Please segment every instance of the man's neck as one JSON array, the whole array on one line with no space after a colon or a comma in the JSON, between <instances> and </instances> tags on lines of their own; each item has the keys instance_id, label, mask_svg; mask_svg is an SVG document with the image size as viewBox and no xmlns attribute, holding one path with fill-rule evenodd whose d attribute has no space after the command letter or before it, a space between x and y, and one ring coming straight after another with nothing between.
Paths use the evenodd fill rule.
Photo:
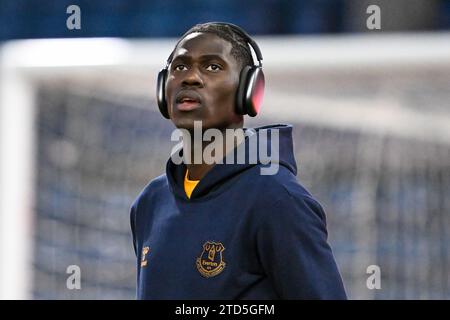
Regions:
<instances>
[{"instance_id":1,"label":"man's neck","mask_svg":"<svg viewBox=\"0 0 450 320\"><path fill-rule=\"evenodd\" d=\"M191 155L189 163L185 163L189 172L188 179L193 180L200 180L214 167L215 163L205 163L204 158L204 152L205 148L213 142L207 141L202 140L201 149L201 163L194 163L195 156L194 143L194 136L192 135L189 137L184 137L183 142L188 141L190 143L183 143L183 150L191 150ZM231 144L226 141L225 135L226 129L222 130L222 144L216 148L223 150L221 154L218 158L223 159L224 156L238 145L243 141L243 134L242 137L238 135L234 138L234 142ZM243 128L228 128L234 130L238 129L240 130ZM184 140L189 138L191 140Z\"/></svg>"}]
</instances>

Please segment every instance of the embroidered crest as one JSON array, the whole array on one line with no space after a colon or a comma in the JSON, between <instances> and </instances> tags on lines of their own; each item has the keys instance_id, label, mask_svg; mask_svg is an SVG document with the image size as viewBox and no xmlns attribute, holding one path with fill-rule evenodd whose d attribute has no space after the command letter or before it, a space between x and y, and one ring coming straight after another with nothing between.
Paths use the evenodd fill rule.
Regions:
<instances>
[{"instance_id":1,"label":"embroidered crest","mask_svg":"<svg viewBox=\"0 0 450 320\"><path fill-rule=\"evenodd\" d=\"M203 246L203 250L200 256L196 261L197 268L201 275L207 278L215 276L222 272L226 265L223 260L223 256L222 252L226 249L225 248L222 243L218 242L207 241Z\"/></svg>"}]
</instances>

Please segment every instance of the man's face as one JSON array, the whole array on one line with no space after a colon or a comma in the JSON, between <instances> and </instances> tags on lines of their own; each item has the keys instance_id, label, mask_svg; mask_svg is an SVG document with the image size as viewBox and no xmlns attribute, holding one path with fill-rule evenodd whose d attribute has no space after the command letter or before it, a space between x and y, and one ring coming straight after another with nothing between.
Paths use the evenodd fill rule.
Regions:
<instances>
[{"instance_id":1,"label":"man's face","mask_svg":"<svg viewBox=\"0 0 450 320\"><path fill-rule=\"evenodd\" d=\"M242 116L235 114L235 97L239 81L240 65L231 54L232 44L212 33L196 33L188 34L178 45L174 53L172 61L169 67L169 72L166 84L166 94L169 114L174 125L178 128L193 130L195 121L202 121L203 129L215 128L220 129L242 127Z\"/></svg>"}]
</instances>

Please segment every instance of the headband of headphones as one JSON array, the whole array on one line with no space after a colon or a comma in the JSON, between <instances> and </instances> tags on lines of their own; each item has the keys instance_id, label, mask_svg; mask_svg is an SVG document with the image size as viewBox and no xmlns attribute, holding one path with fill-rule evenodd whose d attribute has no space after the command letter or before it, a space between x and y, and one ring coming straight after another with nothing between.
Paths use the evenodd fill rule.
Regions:
<instances>
[{"instance_id":1,"label":"headband of headphones","mask_svg":"<svg viewBox=\"0 0 450 320\"><path fill-rule=\"evenodd\" d=\"M248 33L238 26L230 23L222 22L211 22L207 24L209 24L227 26L234 30L234 31L242 36L250 46L252 48L256 55L258 62L259 66L262 67L262 62L263 58L259 47L255 41L248 35ZM165 68L167 69L172 60L174 52L175 51L173 51L168 58L166 62L166 66ZM184 37L180 40L181 41ZM253 56L252 59L253 61Z\"/></svg>"}]
</instances>

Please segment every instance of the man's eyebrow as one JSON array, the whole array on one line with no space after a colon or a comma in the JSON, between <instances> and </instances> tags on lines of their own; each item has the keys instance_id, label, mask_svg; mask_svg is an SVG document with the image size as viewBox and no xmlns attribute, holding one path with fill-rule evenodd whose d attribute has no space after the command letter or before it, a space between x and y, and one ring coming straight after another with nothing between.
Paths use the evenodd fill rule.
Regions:
<instances>
[{"instance_id":1,"label":"man's eyebrow","mask_svg":"<svg viewBox=\"0 0 450 320\"><path fill-rule=\"evenodd\" d=\"M216 59L222 61L223 63L227 63L225 59L220 55L214 54L206 54L200 56L200 60L211 60ZM182 55L178 55L171 61L180 60L192 60L192 56L184 54L180 54Z\"/></svg>"}]
</instances>

